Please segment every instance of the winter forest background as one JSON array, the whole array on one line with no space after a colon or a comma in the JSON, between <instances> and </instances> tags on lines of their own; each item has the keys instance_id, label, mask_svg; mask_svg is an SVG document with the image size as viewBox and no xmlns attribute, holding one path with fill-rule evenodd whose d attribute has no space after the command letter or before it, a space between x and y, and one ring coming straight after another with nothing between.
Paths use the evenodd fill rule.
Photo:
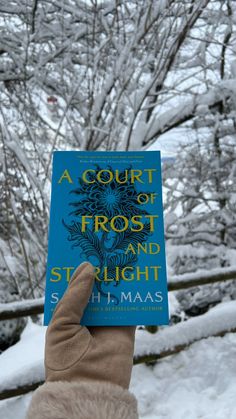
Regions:
<instances>
[{"instance_id":1,"label":"winter forest background","mask_svg":"<svg viewBox=\"0 0 236 419\"><path fill-rule=\"evenodd\" d=\"M57 150L161 150L163 158L163 191L165 206L165 224L171 311L170 328L138 330L135 356L141 363L134 367L131 388L139 400L140 418L198 419L236 418L235 396L236 392L235 334L236 328L236 42L236 2L232 0L107 0L0 0L0 302L0 341L0 397L7 390L42 381L43 331L39 316L14 318L4 317L6 309L18 311L12 302L34 300L39 303L44 293L52 151ZM0 401L0 414L3 419L24 418L31 394Z\"/></svg>"}]
</instances>

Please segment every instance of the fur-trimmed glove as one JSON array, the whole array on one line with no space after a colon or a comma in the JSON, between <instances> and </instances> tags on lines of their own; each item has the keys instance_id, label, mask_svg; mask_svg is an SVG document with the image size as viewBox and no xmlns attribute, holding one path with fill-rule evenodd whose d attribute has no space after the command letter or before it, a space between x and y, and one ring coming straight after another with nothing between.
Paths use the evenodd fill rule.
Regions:
<instances>
[{"instance_id":1,"label":"fur-trimmed glove","mask_svg":"<svg viewBox=\"0 0 236 419\"><path fill-rule=\"evenodd\" d=\"M91 418L98 419L137 419L137 404L133 395L126 390L129 386L133 360L134 341L135 327L86 327L79 324L91 294L94 282L94 270L92 264L84 263L77 268L63 297L57 306L46 334L45 361L46 383L35 392L28 413L28 419L60 419L64 418L71 419L87 419Z\"/></svg>"}]
</instances>

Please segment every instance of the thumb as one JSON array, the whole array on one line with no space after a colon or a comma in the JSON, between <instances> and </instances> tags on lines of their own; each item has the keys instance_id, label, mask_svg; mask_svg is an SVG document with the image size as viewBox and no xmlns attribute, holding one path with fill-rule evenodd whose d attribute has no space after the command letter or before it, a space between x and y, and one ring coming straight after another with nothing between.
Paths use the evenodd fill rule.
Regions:
<instances>
[{"instance_id":1,"label":"thumb","mask_svg":"<svg viewBox=\"0 0 236 419\"><path fill-rule=\"evenodd\" d=\"M54 325L58 323L63 327L67 324L80 324L81 319L83 315L85 309L88 303L92 290L94 282L94 268L90 263L86 262L78 266L71 279L68 288L65 293L63 297L58 304L55 310L51 321Z\"/></svg>"},{"instance_id":2,"label":"thumb","mask_svg":"<svg viewBox=\"0 0 236 419\"><path fill-rule=\"evenodd\" d=\"M72 277L68 288L63 297L58 304L48 327L46 335L45 352L45 359L46 379L49 381L54 381L56 372L68 368L83 355L87 348L91 339L91 336L87 328L80 326L80 322L92 291L94 280L94 267L89 263L82 263L76 270Z\"/></svg>"}]
</instances>

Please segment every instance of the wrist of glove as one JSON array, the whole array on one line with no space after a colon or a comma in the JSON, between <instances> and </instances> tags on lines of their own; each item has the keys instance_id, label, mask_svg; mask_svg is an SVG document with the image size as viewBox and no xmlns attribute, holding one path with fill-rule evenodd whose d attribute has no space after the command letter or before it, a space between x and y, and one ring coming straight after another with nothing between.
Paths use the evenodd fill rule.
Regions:
<instances>
[{"instance_id":1,"label":"wrist of glove","mask_svg":"<svg viewBox=\"0 0 236 419\"><path fill-rule=\"evenodd\" d=\"M137 402L135 398L129 391L110 383L92 382L60 382L48 382L39 388L34 395L28 412L27 419L107 419L138 419L137 408Z\"/></svg>"}]
</instances>

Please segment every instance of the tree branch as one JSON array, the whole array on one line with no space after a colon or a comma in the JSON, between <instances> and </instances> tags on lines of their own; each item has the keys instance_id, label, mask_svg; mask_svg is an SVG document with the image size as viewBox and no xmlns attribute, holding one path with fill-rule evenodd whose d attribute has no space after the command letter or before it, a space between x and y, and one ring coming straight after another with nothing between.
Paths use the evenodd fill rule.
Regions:
<instances>
[{"instance_id":1,"label":"tree branch","mask_svg":"<svg viewBox=\"0 0 236 419\"><path fill-rule=\"evenodd\" d=\"M160 135L172 129L177 127L191 119L195 116L196 110L199 105L204 105L210 107L208 108L218 105L222 100L226 100L236 93L236 79L230 79L222 82L216 87L204 94L196 95L193 99L185 101L184 103L172 108L171 110L166 111L159 116L155 115L147 126L145 136L146 140L141 144L146 147L147 146L149 147Z\"/></svg>"}]
</instances>

